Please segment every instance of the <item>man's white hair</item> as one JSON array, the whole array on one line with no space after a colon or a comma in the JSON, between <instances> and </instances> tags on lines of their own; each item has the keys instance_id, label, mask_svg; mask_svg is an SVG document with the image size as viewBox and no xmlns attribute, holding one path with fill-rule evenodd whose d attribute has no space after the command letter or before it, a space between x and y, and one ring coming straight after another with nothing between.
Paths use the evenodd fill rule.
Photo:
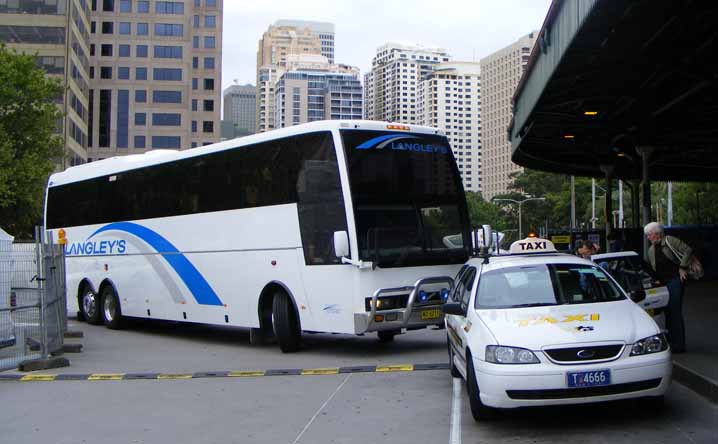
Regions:
<instances>
[{"instance_id":1,"label":"man's white hair","mask_svg":"<svg viewBox=\"0 0 718 444\"><path fill-rule=\"evenodd\" d=\"M647 235L653 233L663 236L664 234L664 227L661 223L655 222L649 222L644 228L644 233Z\"/></svg>"}]
</instances>

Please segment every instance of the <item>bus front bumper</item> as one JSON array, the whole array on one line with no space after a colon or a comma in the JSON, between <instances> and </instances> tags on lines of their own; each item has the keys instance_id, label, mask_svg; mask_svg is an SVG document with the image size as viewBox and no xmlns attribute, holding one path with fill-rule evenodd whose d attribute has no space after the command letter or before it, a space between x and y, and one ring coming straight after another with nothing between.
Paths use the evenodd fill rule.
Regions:
<instances>
[{"instance_id":1,"label":"bus front bumper","mask_svg":"<svg viewBox=\"0 0 718 444\"><path fill-rule=\"evenodd\" d=\"M413 329L420 329L435 325L440 326L444 326L444 315L441 311L441 305L426 305L428 306L414 307L405 322L406 310L392 310L376 312L373 319L371 313L354 313L355 334L359 334L369 332L390 330Z\"/></svg>"}]
</instances>

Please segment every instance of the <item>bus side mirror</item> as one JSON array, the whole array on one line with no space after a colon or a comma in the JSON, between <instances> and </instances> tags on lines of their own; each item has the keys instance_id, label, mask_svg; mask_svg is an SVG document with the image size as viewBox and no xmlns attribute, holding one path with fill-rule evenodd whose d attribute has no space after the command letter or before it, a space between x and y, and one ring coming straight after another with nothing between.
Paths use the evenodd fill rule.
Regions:
<instances>
[{"instance_id":1,"label":"bus side mirror","mask_svg":"<svg viewBox=\"0 0 718 444\"><path fill-rule=\"evenodd\" d=\"M346 231L337 231L333 233L333 241L335 256L339 258L348 257L349 253L349 242L348 235Z\"/></svg>"}]
</instances>

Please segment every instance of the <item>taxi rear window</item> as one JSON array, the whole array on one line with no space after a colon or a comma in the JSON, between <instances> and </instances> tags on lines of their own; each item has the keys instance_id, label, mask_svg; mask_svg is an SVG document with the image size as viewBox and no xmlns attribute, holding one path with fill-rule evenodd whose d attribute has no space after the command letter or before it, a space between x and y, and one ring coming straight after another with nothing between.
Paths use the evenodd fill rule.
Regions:
<instances>
[{"instance_id":1,"label":"taxi rear window","mask_svg":"<svg viewBox=\"0 0 718 444\"><path fill-rule=\"evenodd\" d=\"M539 264L535 265L512 267L490 271L481 275L477 292L475 308L510 308L606 302L626 299L619 288L611 281L603 270L594 266L570 264Z\"/></svg>"}]
</instances>

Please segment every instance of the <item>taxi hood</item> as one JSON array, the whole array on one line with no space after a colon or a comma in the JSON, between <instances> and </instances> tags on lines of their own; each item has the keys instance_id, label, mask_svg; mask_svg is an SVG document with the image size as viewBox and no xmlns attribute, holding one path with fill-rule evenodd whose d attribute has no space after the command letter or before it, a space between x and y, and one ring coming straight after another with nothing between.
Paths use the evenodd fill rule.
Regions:
<instances>
[{"instance_id":1,"label":"taxi hood","mask_svg":"<svg viewBox=\"0 0 718 444\"><path fill-rule=\"evenodd\" d=\"M519 347L534 350L539 350L547 346L565 345L578 343L612 341L618 341L630 344L636 341L658 333L659 329L647 313L630 300L621 300L612 302L503 309L480 309L476 311L482 322L486 325L500 345Z\"/></svg>"}]
</instances>

